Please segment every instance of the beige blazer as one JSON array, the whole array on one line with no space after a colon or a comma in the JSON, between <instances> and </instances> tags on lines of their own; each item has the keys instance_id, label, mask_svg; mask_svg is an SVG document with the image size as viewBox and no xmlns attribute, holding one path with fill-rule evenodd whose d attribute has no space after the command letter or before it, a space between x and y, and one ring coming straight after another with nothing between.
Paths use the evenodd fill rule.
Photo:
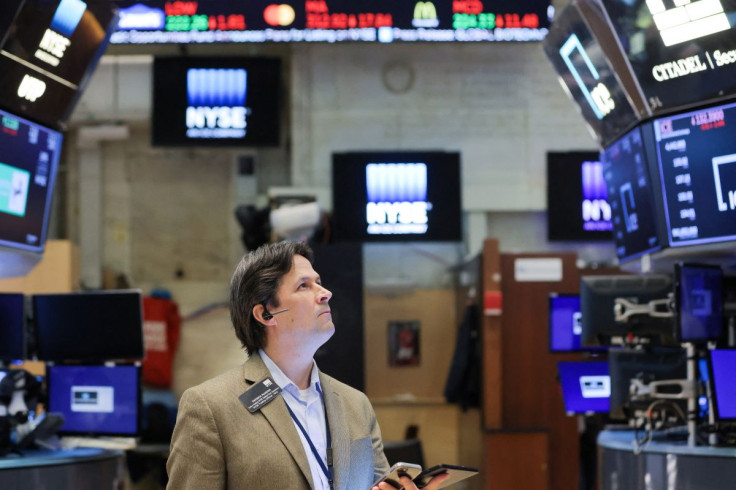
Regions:
<instances>
[{"instance_id":1,"label":"beige blazer","mask_svg":"<svg viewBox=\"0 0 736 490\"><path fill-rule=\"evenodd\" d=\"M309 464L296 428L287 410L285 401L279 396L255 413L250 413L238 398L257 382L271 375L257 352L241 366L185 391L181 398L167 466L169 478L168 489L289 489L311 489L313 485ZM320 379L324 395L333 448L334 486L336 490L365 490L388 469L379 428L372 407L364 394L320 372Z\"/></svg>"}]
</instances>

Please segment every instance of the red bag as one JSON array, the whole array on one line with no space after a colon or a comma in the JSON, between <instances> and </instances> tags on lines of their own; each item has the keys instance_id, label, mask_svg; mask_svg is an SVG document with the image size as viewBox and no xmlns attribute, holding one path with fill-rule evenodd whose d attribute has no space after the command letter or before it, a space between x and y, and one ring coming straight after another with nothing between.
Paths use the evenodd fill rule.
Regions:
<instances>
[{"instance_id":1,"label":"red bag","mask_svg":"<svg viewBox=\"0 0 736 490\"><path fill-rule=\"evenodd\" d=\"M144 337L145 357L143 361L143 383L160 388L171 388L174 357L179 343L181 320L177 304L170 299L158 297L146 296L143 300L144 330Z\"/></svg>"}]
</instances>

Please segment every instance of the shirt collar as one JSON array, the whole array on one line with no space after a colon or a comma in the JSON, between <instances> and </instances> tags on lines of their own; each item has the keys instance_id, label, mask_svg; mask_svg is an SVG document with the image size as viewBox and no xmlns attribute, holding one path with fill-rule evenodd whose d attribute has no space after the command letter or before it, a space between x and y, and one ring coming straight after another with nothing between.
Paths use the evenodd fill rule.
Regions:
<instances>
[{"instance_id":1,"label":"shirt collar","mask_svg":"<svg viewBox=\"0 0 736 490\"><path fill-rule=\"evenodd\" d=\"M267 355L263 349L259 349L259 354L270 372L276 384L284 390L292 391L295 394L299 392L299 388L287 377L276 363ZM310 383L307 390L322 390L321 384L319 378L319 371L315 362L313 359L313 363L310 376Z\"/></svg>"}]
</instances>

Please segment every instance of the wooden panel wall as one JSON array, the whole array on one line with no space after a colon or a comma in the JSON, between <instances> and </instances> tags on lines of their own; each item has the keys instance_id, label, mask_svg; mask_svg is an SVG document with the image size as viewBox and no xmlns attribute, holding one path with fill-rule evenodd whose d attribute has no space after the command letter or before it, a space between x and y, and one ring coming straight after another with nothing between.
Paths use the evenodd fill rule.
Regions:
<instances>
[{"instance_id":1,"label":"wooden panel wall","mask_svg":"<svg viewBox=\"0 0 736 490\"><path fill-rule=\"evenodd\" d=\"M503 393L502 362L503 358L502 343L502 323L500 315L489 315L484 313L482 319L483 368L482 372L483 394L482 408L484 429L497 429L502 427L502 397ZM484 242L482 258L482 296L481 301L490 294L495 294L501 292L501 283L499 249L498 241L494 239L489 239Z\"/></svg>"},{"instance_id":2,"label":"wooden panel wall","mask_svg":"<svg viewBox=\"0 0 736 490\"><path fill-rule=\"evenodd\" d=\"M547 461L549 460L550 444L547 432L514 432L490 431L485 436L484 452L486 456L485 479L487 490L544 490L550 488L550 476Z\"/></svg>"}]
</instances>

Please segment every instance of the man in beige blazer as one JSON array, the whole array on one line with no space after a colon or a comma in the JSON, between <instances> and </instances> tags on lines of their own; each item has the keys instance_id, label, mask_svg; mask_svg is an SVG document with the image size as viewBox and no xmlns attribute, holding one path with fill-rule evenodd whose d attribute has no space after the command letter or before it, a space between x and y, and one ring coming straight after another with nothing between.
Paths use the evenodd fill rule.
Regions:
<instances>
[{"instance_id":1,"label":"man in beige blazer","mask_svg":"<svg viewBox=\"0 0 736 490\"><path fill-rule=\"evenodd\" d=\"M237 336L249 354L249 359L241 366L185 391L181 398L167 466L170 489L284 489L365 490L388 470L379 428L372 407L364 394L320 372L313 360L315 351L331 337L335 330L328 303L332 293L323 287L319 277L312 267L312 251L305 243L283 242L264 246L246 255L238 265L231 281L230 304L231 317ZM299 398L318 400L302 412ZM427 489L436 489L445 477L434 477ZM409 479L401 478L406 489L417 489ZM394 488L381 482L380 490Z\"/></svg>"}]
</instances>

